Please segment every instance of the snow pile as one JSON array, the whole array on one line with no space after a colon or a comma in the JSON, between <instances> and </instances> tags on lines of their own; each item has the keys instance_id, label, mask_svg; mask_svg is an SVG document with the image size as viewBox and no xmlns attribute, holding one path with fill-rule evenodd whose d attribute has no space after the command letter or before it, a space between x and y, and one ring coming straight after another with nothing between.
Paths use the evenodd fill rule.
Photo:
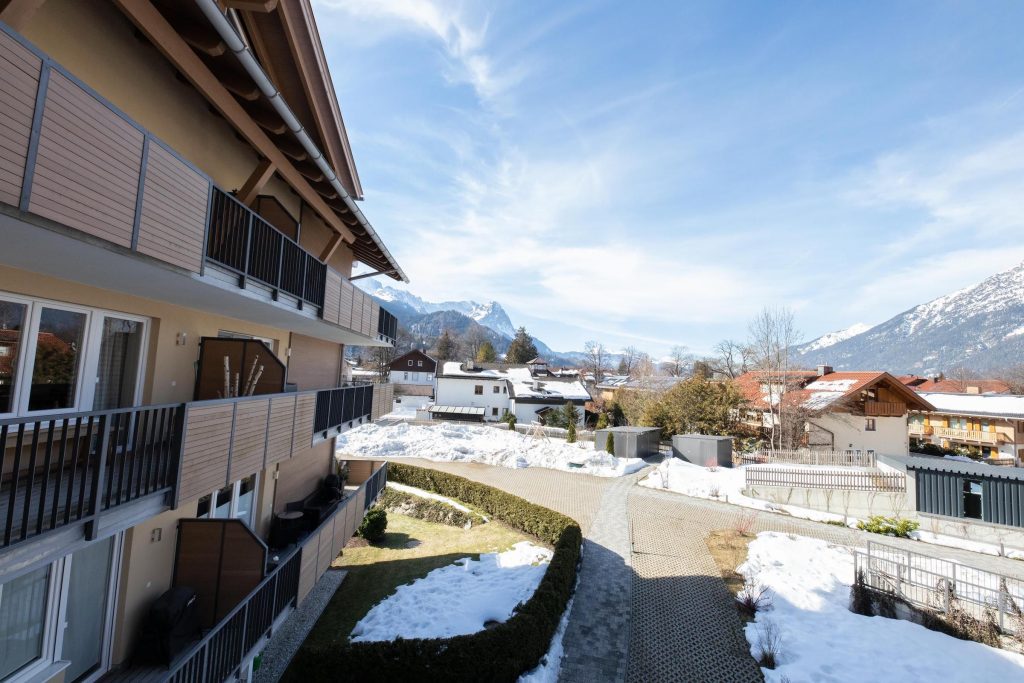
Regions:
<instances>
[{"instance_id":1,"label":"snow pile","mask_svg":"<svg viewBox=\"0 0 1024 683\"><path fill-rule=\"evenodd\" d=\"M410 486L391 481L388 481L386 486L395 490L407 493L414 496L439 501L468 514L474 514L471 509L453 499L425 490Z\"/></svg>"},{"instance_id":2,"label":"snow pile","mask_svg":"<svg viewBox=\"0 0 1024 683\"><path fill-rule=\"evenodd\" d=\"M973 552L996 556L1005 556L1012 559L1024 560L1024 550L1009 548L1005 546L1001 547L997 544L978 541L918 529L909 533L910 537L916 540L927 543L966 550Z\"/></svg>"},{"instance_id":3,"label":"snow pile","mask_svg":"<svg viewBox=\"0 0 1024 683\"><path fill-rule=\"evenodd\" d=\"M392 410L390 413L383 415L381 419L388 419L411 420L416 419L417 410L423 409L431 402L429 397L411 396L403 396L400 401L396 399L393 403Z\"/></svg>"},{"instance_id":4,"label":"snow pile","mask_svg":"<svg viewBox=\"0 0 1024 683\"><path fill-rule=\"evenodd\" d=\"M602 451L595 451L590 443L567 444L563 439L537 438L491 427L449 424L423 426L401 423L389 426L374 424L363 425L337 437L337 454L367 457L419 457L437 461L452 461L475 462L511 468L542 467L609 477L622 476L642 469L645 465L642 459L617 458Z\"/></svg>"},{"instance_id":5,"label":"snow pile","mask_svg":"<svg viewBox=\"0 0 1024 683\"><path fill-rule=\"evenodd\" d=\"M848 610L849 593L855 572L851 550L808 538L765 531L750 544L747 561L737 569L749 583L768 587L772 602L771 608L757 612L756 621L746 625L746 636L755 659L759 656L758 637L766 621L774 622L782 637L777 669L764 671L767 680L854 682L917 681L972 682L982 680L1020 680L1024 675L1024 656L972 642L958 640L907 621L858 615Z\"/></svg>"},{"instance_id":6,"label":"snow pile","mask_svg":"<svg viewBox=\"0 0 1024 683\"><path fill-rule=\"evenodd\" d=\"M448 566L433 570L423 578L399 587L396 592L377 604L356 625L351 634L351 641L386 641L398 638L442 638L478 632L490 621L504 622L511 616L516 606L531 597L548 567L553 552L524 540L505 552L484 554L477 560L463 558Z\"/></svg>"},{"instance_id":7,"label":"snow pile","mask_svg":"<svg viewBox=\"0 0 1024 683\"><path fill-rule=\"evenodd\" d=\"M756 465L731 468L716 468L712 470L673 457L661 463L655 471L639 482L641 486L657 489L666 489L689 496L717 500L748 508L773 512L781 512L796 517L818 521L843 521L842 515L819 511L791 505L770 502L745 496L742 492L745 487L745 469ZM848 522L852 524L855 520L849 517ZM780 468L785 465L773 465Z\"/></svg>"}]
</instances>

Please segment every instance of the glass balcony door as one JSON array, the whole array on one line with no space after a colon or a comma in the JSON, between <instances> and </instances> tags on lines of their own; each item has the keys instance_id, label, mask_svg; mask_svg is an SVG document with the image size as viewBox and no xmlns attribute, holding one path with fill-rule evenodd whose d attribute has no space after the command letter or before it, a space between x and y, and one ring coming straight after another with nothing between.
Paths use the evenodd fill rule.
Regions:
<instances>
[{"instance_id":1,"label":"glass balcony door","mask_svg":"<svg viewBox=\"0 0 1024 683\"><path fill-rule=\"evenodd\" d=\"M70 682L84 681L101 669L104 665L112 567L115 543L114 537L95 542L72 554L70 567L67 572L66 604L61 658L71 663L65 673L64 680Z\"/></svg>"},{"instance_id":2,"label":"glass balcony door","mask_svg":"<svg viewBox=\"0 0 1024 683\"><path fill-rule=\"evenodd\" d=\"M99 341L98 356L96 360L96 378L93 402L93 410L104 410L135 406L140 384L145 338L145 324L140 320L104 314L99 322L97 334Z\"/></svg>"}]
</instances>

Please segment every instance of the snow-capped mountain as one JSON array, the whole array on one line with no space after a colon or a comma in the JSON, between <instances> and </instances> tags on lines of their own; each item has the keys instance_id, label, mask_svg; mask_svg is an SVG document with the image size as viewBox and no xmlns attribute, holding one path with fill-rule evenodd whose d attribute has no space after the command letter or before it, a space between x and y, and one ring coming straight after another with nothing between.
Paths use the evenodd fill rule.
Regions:
<instances>
[{"instance_id":1,"label":"snow-capped mountain","mask_svg":"<svg viewBox=\"0 0 1024 683\"><path fill-rule=\"evenodd\" d=\"M977 284L912 308L882 323L840 341L821 344L829 335L794 348L794 354L803 365L825 363L846 370L887 370L891 372L922 374L964 366L979 370L996 370L1024 362L1024 263L992 276Z\"/></svg>"},{"instance_id":2,"label":"snow-capped mountain","mask_svg":"<svg viewBox=\"0 0 1024 683\"><path fill-rule=\"evenodd\" d=\"M409 309L421 315L443 311L457 311L501 335L511 338L515 335L515 330L509 317L500 304L494 301L484 304L473 301L452 301L436 303L427 301L409 292L383 285L374 279L369 279L363 287L364 291L383 302L390 302Z\"/></svg>"},{"instance_id":3,"label":"snow-capped mountain","mask_svg":"<svg viewBox=\"0 0 1024 683\"><path fill-rule=\"evenodd\" d=\"M804 354L833 346L838 343L869 330L872 326L862 323L857 323L845 329L828 333L812 341L797 347L797 354Z\"/></svg>"}]
</instances>

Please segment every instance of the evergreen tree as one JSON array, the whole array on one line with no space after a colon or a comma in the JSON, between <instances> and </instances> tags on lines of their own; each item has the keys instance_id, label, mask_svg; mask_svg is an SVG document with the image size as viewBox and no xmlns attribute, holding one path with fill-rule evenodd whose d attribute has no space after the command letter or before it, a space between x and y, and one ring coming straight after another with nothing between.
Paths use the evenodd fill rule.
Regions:
<instances>
[{"instance_id":1,"label":"evergreen tree","mask_svg":"<svg viewBox=\"0 0 1024 683\"><path fill-rule=\"evenodd\" d=\"M571 425L575 426L579 419L579 413L578 411L571 401L567 401L561 410L560 422L568 429L570 424Z\"/></svg>"},{"instance_id":2,"label":"evergreen tree","mask_svg":"<svg viewBox=\"0 0 1024 683\"><path fill-rule=\"evenodd\" d=\"M513 364L523 364L536 357L538 352L532 338L527 332L525 327L520 327L517 332L506 353L506 362Z\"/></svg>"},{"instance_id":3,"label":"evergreen tree","mask_svg":"<svg viewBox=\"0 0 1024 683\"><path fill-rule=\"evenodd\" d=\"M614 456L615 454L614 436L612 432L608 432L605 445L605 449L608 454Z\"/></svg>"},{"instance_id":4,"label":"evergreen tree","mask_svg":"<svg viewBox=\"0 0 1024 683\"><path fill-rule=\"evenodd\" d=\"M477 352L475 360L481 363L490 363L496 361L497 355L494 347L490 341L484 341Z\"/></svg>"},{"instance_id":5,"label":"evergreen tree","mask_svg":"<svg viewBox=\"0 0 1024 683\"><path fill-rule=\"evenodd\" d=\"M457 352L457 344L455 339L449 330L445 329L438 340L436 354L437 360L442 362L455 359Z\"/></svg>"},{"instance_id":6,"label":"evergreen tree","mask_svg":"<svg viewBox=\"0 0 1024 683\"><path fill-rule=\"evenodd\" d=\"M604 429L608 427L608 417L607 413L603 412L598 415L595 427L598 429Z\"/></svg>"},{"instance_id":7,"label":"evergreen tree","mask_svg":"<svg viewBox=\"0 0 1024 683\"><path fill-rule=\"evenodd\" d=\"M576 422L574 421L568 423L566 439L567 443L575 443L577 440Z\"/></svg>"}]
</instances>

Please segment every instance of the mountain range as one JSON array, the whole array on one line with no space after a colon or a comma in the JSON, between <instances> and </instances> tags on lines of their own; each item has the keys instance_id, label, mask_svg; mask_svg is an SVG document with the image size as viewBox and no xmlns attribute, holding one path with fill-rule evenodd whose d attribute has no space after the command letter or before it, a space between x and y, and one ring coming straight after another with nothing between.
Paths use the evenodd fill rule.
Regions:
<instances>
[{"instance_id":1,"label":"mountain range","mask_svg":"<svg viewBox=\"0 0 1024 683\"><path fill-rule=\"evenodd\" d=\"M979 371L995 371L1024 363L1024 262L1010 269L991 276L977 284L914 307L876 326L856 325L841 331L830 333L794 348L793 356L803 365L827 364L845 370L886 370L896 373L928 374L963 367Z\"/></svg>"},{"instance_id":2,"label":"mountain range","mask_svg":"<svg viewBox=\"0 0 1024 683\"><path fill-rule=\"evenodd\" d=\"M473 301L430 302L412 293L385 285L372 277L360 283L361 288L385 308L397 317L401 326L407 329L418 343L430 347L446 328L458 336L464 336L477 327L491 342L499 354L505 353L517 329L499 302L480 303ZM550 362L558 364L575 365L581 363L584 355L578 352L555 352L542 341L534 337L538 353Z\"/></svg>"}]
</instances>

